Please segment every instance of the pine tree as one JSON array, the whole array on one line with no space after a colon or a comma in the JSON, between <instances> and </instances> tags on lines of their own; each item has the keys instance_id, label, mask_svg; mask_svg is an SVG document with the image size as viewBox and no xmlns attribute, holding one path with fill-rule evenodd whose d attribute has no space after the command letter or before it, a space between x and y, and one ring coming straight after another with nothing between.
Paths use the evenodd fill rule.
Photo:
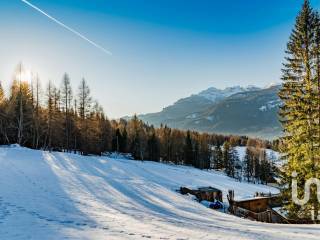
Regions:
<instances>
[{"instance_id":1,"label":"pine tree","mask_svg":"<svg viewBox=\"0 0 320 240\"><path fill-rule=\"evenodd\" d=\"M160 159L160 153L159 140L157 139L155 131L153 127L152 126L148 140L147 145L148 159L154 161L159 161Z\"/></svg>"},{"instance_id":2,"label":"pine tree","mask_svg":"<svg viewBox=\"0 0 320 240\"><path fill-rule=\"evenodd\" d=\"M259 182L260 180L262 168L261 170L261 163L259 151L260 150L254 149L253 156L253 171L254 183Z\"/></svg>"},{"instance_id":3,"label":"pine tree","mask_svg":"<svg viewBox=\"0 0 320 240\"><path fill-rule=\"evenodd\" d=\"M110 122L106 116L105 115L103 111L101 111L99 115L99 124L100 134L99 139L101 152L108 151L110 151L111 147L112 132L112 128ZM123 146L123 136L120 142L120 152L125 152L121 149L123 149L122 144Z\"/></svg>"},{"instance_id":4,"label":"pine tree","mask_svg":"<svg viewBox=\"0 0 320 240\"><path fill-rule=\"evenodd\" d=\"M0 83L0 144L10 143L7 135L7 125L6 127L7 122L7 118L5 109L7 108L6 103L6 101L3 88L1 82Z\"/></svg>"},{"instance_id":5,"label":"pine tree","mask_svg":"<svg viewBox=\"0 0 320 240\"><path fill-rule=\"evenodd\" d=\"M71 129L71 125L70 112L72 100L72 88L70 83L70 79L67 73L65 73L63 77L61 89L61 100L63 105L64 117L64 124L65 140L64 147L68 152L70 149Z\"/></svg>"},{"instance_id":6,"label":"pine tree","mask_svg":"<svg viewBox=\"0 0 320 240\"><path fill-rule=\"evenodd\" d=\"M8 131L16 134L10 134L9 138L10 142L14 142L28 147L32 147L32 143L31 139L32 133L32 119L33 111L32 100L32 96L30 87L28 83L24 77L24 70L22 64L19 64L16 70L15 74L15 78L12 84L11 89L10 95L8 103L8 110L7 114L8 120Z\"/></svg>"},{"instance_id":7,"label":"pine tree","mask_svg":"<svg viewBox=\"0 0 320 240\"><path fill-rule=\"evenodd\" d=\"M200 149L199 158L200 164L199 162L200 169L210 169L210 158L209 141L209 135L207 134L201 134L199 138L199 143Z\"/></svg>"},{"instance_id":8,"label":"pine tree","mask_svg":"<svg viewBox=\"0 0 320 240\"><path fill-rule=\"evenodd\" d=\"M232 154L234 154L234 149L233 149L228 141L226 141L223 146L223 162L226 174L229 176L234 177L235 171L235 166L236 156Z\"/></svg>"},{"instance_id":9,"label":"pine tree","mask_svg":"<svg viewBox=\"0 0 320 240\"><path fill-rule=\"evenodd\" d=\"M52 129L51 140L52 149L55 150L60 150L64 149L64 145L65 139L63 136L64 135L63 128L63 114L61 110L61 93L59 89L53 85L52 84L53 89L52 90L52 94L53 100L52 98L53 104L53 108L51 120L52 120L51 125Z\"/></svg>"},{"instance_id":10,"label":"pine tree","mask_svg":"<svg viewBox=\"0 0 320 240\"><path fill-rule=\"evenodd\" d=\"M172 129L166 126L161 126L160 131L161 151L162 160L166 162L171 162L172 160Z\"/></svg>"},{"instance_id":11,"label":"pine tree","mask_svg":"<svg viewBox=\"0 0 320 240\"><path fill-rule=\"evenodd\" d=\"M273 177L272 174L273 176L272 170L272 166L270 160L267 155L265 150L261 150L260 153L260 167L261 169L259 178L262 183L267 184L269 180Z\"/></svg>"},{"instance_id":12,"label":"pine tree","mask_svg":"<svg viewBox=\"0 0 320 240\"><path fill-rule=\"evenodd\" d=\"M253 175L253 156L252 152L248 146L246 149L246 151L244 159L244 174L248 182L250 182Z\"/></svg>"},{"instance_id":13,"label":"pine tree","mask_svg":"<svg viewBox=\"0 0 320 240\"><path fill-rule=\"evenodd\" d=\"M87 84L85 79L83 78L81 82L79 87L78 98L78 104L79 104L78 108L80 120L80 145L82 152L82 154L87 155L88 153L87 144L89 131L88 133L88 122L87 120L90 114L92 102L92 99L90 95L90 90L88 85Z\"/></svg>"},{"instance_id":14,"label":"pine tree","mask_svg":"<svg viewBox=\"0 0 320 240\"><path fill-rule=\"evenodd\" d=\"M129 122L128 127L131 140L130 147L130 152L131 152L134 159L139 160L137 159L143 160L144 155L143 136L143 130L141 124L141 122L135 114L134 116Z\"/></svg>"},{"instance_id":15,"label":"pine tree","mask_svg":"<svg viewBox=\"0 0 320 240\"><path fill-rule=\"evenodd\" d=\"M33 97L32 96L33 102L33 131L32 147L36 149L39 147L41 135L41 128L40 109L40 84L39 77L37 74L35 81L35 88L33 85L34 84L32 80L32 93Z\"/></svg>"},{"instance_id":16,"label":"pine tree","mask_svg":"<svg viewBox=\"0 0 320 240\"><path fill-rule=\"evenodd\" d=\"M104 139L102 139L103 135L103 130L101 127L102 116L101 116L99 107L96 103L96 105L92 111L88 115L86 119L87 125L87 132L86 141L85 154L92 153L97 155L101 155L104 150L103 147L104 143L103 142Z\"/></svg>"},{"instance_id":17,"label":"pine tree","mask_svg":"<svg viewBox=\"0 0 320 240\"><path fill-rule=\"evenodd\" d=\"M186 165L192 165L193 163L194 154L193 153L193 145L190 131L187 131L186 138L185 136L184 153L184 161Z\"/></svg>"},{"instance_id":18,"label":"pine tree","mask_svg":"<svg viewBox=\"0 0 320 240\"><path fill-rule=\"evenodd\" d=\"M171 139L170 143L171 147L171 149L172 161L176 164L183 164L184 156L183 157L184 149L185 136L184 132L176 129L172 129L170 137Z\"/></svg>"},{"instance_id":19,"label":"pine tree","mask_svg":"<svg viewBox=\"0 0 320 240\"><path fill-rule=\"evenodd\" d=\"M196 167L197 168L201 168L199 156L199 143L198 139L195 139L194 142L193 155L192 166Z\"/></svg>"},{"instance_id":20,"label":"pine tree","mask_svg":"<svg viewBox=\"0 0 320 240\"><path fill-rule=\"evenodd\" d=\"M311 190L311 199L307 205L302 207L294 204L291 199L291 177L293 172L298 173L299 191L300 198L304 193L304 183L308 178L320 178L319 160L320 154L319 150L320 136L319 130L320 88L319 78L320 74L319 21L317 15L310 6L309 1L305 0L301 11L296 20L295 26L291 34L290 39L287 45L287 55L283 71L283 84L281 89L279 95L283 102L280 112L284 133L281 150L287 162L284 172L284 183L290 186L283 192L285 197L289 201L287 208L292 218L310 218L310 211L315 209L316 215L319 209L320 203L317 201L315 185Z\"/></svg>"},{"instance_id":21,"label":"pine tree","mask_svg":"<svg viewBox=\"0 0 320 240\"><path fill-rule=\"evenodd\" d=\"M122 137L122 135L119 128L117 128L114 134L112 141L112 151L119 152L120 152L120 144Z\"/></svg>"},{"instance_id":22,"label":"pine tree","mask_svg":"<svg viewBox=\"0 0 320 240\"><path fill-rule=\"evenodd\" d=\"M5 99L4 91L2 85L1 81L0 84L0 103L3 103Z\"/></svg>"},{"instance_id":23,"label":"pine tree","mask_svg":"<svg viewBox=\"0 0 320 240\"><path fill-rule=\"evenodd\" d=\"M231 164L232 162L231 169L231 176L240 180L241 176L241 166L239 154L235 147L232 146L231 151L231 160L232 158Z\"/></svg>"},{"instance_id":24,"label":"pine tree","mask_svg":"<svg viewBox=\"0 0 320 240\"><path fill-rule=\"evenodd\" d=\"M23 108L23 99L22 80L23 82L22 76L23 66L22 68L22 63L20 63L18 69L17 78L18 76L19 89L18 96L17 96L19 112L18 115L18 131L17 142L20 146L22 144L23 136L23 124L24 118L23 120L24 115Z\"/></svg>"},{"instance_id":25,"label":"pine tree","mask_svg":"<svg viewBox=\"0 0 320 240\"><path fill-rule=\"evenodd\" d=\"M119 149L120 147L120 152L124 153L128 152L127 151L128 146L127 148L128 137L126 128L124 128L122 132L121 142L120 140L119 145L120 145Z\"/></svg>"},{"instance_id":26,"label":"pine tree","mask_svg":"<svg viewBox=\"0 0 320 240\"><path fill-rule=\"evenodd\" d=\"M222 169L223 167L223 159L221 147L219 144L215 146L213 151L212 154L212 158L213 168L216 169Z\"/></svg>"},{"instance_id":27,"label":"pine tree","mask_svg":"<svg viewBox=\"0 0 320 240\"><path fill-rule=\"evenodd\" d=\"M45 141L45 148L51 150L52 148L52 141L53 123L53 118L55 109L54 108L54 100L53 85L51 81L49 81L47 89L47 112L46 116L47 122L46 136Z\"/></svg>"}]
</instances>

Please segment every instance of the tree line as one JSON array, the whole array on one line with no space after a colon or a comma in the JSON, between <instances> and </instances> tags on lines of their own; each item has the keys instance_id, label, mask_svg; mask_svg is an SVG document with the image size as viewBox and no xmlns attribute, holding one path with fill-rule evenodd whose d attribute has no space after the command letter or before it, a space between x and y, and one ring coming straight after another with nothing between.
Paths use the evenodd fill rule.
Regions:
<instances>
[{"instance_id":1,"label":"tree line","mask_svg":"<svg viewBox=\"0 0 320 240\"><path fill-rule=\"evenodd\" d=\"M34 77L31 83L23 80L23 67L20 63L15 73L8 96L6 96L0 82L0 144L7 144L18 143L19 145L35 149L42 149L52 151L76 152L84 155L93 154L100 155L106 152L113 152L130 153L134 159L147 160L193 166L202 169L222 169L231 177L236 177L239 169L239 161L234 146L248 146L252 148L266 148L272 146L270 142L258 139L254 139L243 136L228 136L173 129L163 124L157 128L145 123L136 116L128 120L108 120L102 108L97 101L93 100L89 87L85 79L82 79L76 92L71 86L69 74L64 74L59 89L50 81L47 85L45 91L42 90L39 77ZM221 151L221 155L216 150ZM241 166L241 171L245 168Z\"/></svg>"}]
</instances>

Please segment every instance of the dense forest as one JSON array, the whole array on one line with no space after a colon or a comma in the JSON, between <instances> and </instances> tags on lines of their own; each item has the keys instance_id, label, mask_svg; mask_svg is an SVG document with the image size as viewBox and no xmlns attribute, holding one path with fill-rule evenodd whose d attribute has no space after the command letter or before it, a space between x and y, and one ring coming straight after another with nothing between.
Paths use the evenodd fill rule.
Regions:
<instances>
[{"instance_id":1,"label":"dense forest","mask_svg":"<svg viewBox=\"0 0 320 240\"><path fill-rule=\"evenodd\" d=\"M270 176L271 167L263 149L272 147L270 142L257 139L252 139L242 136L227 136L174 129L164 126L156 128L141 121L135 116L130 120L109 120L98 102L93 100L89 87L85 79L82 80L76 92L72 88L68 74L64 74L60 88L56 87L52 82L47 83L46 90L42 90L39 77L34 77L31 82L27 82L23 77L24 68L20 63L15 72L9 93L5 94L0 82L0 144L17 144L31 148L52 151L76 152L85 155L92 154L99 155L110 152L130 153L134 159L158 161L177 164L190 165L202 169L208 169L212 168L224 170L230 176L241 179L245 174L247 181L256 181L267 182ZM248 146L245 166L239 162L239 158L234 146Z\"/></svg>"}]
</instances>

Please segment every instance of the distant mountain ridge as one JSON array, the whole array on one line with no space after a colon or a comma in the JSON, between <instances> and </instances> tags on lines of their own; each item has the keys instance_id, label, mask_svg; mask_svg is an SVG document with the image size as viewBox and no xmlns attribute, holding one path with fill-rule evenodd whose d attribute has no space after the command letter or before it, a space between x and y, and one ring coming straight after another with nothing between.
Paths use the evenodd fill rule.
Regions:
<instances>
[{"instance_id":1,"label":"distant mountain ridge","mask_svg":"<svg viewBox=\"0 0 320 240\"><path fill-rule=\"evenodd\" d=\"M237 93L242 92L250 91L259 90L260 88L253 86L243 87L239 86L235 86L233 87L228 87L223 90L218 89L213 87L207 89L203 91L198 94L197 95L205 98L213 102L215 102L223 99Z\"/></svg>"},{"instance_id":2,"label":"distant mountain ridge","mask_svg":"<svg viewBox=\"0 0 320 240\"><path fill-rule=\"evenodd\" d=\"M281 102L277 94L281 85L276 85L266 88L259 88L254 86L242 87L239 86L229 87L222 90L212 87L193 95L179 100L172 105L164 108L161 112L139 115L139 118L158 127L162 123L174 128L188 129L205 132L212 132L224 134L230 134L245 135L270 139L280 136L282 131L278 118L278 108Z\"/></svg>"}]
</instances>

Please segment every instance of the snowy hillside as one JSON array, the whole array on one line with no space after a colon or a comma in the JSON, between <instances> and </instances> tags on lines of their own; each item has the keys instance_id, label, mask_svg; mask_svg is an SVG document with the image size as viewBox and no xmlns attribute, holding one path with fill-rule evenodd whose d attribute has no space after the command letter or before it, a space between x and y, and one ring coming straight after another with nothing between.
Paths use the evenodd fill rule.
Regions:
<instances>
[{"instance_id":1,"label":"snowy hillside","mask_svg":"<svg viewBox=\"0 0 320 240\"><path fill-rule=\"evenodd\" d=\"M78 155L38 151L17 147L0 147L0 239L141 239L145 238L158 239L300 239L317 239L320 231L320 226L309 225L297 226L258 223L211 210L192 200L175 192L181 185L204 186L211 186L220 188L226 196L227 189L234 189L237 197L250 196L256 192L278 191L264 186L237 182L219 173L203 171L187 167L167 165L151 162L142 162L119 159L112 159L105 157L83 157Z\"/></svg>"},{"instance_id":2,"label":"snowy hillside","mask_svg":"<svg viewBox=\"0 0 320 240\"><path fill-rule=\"evenodd\" d=\"M243 162L244 159L247 147L239 146L235 147L235 148L239 156L240 160L242 160ZM278 160L280 157L279 153L270 149L266 149L266 153L269 158L275 157L274 158L276 159L274 160Z\"/></svg>"}]
</instances>

